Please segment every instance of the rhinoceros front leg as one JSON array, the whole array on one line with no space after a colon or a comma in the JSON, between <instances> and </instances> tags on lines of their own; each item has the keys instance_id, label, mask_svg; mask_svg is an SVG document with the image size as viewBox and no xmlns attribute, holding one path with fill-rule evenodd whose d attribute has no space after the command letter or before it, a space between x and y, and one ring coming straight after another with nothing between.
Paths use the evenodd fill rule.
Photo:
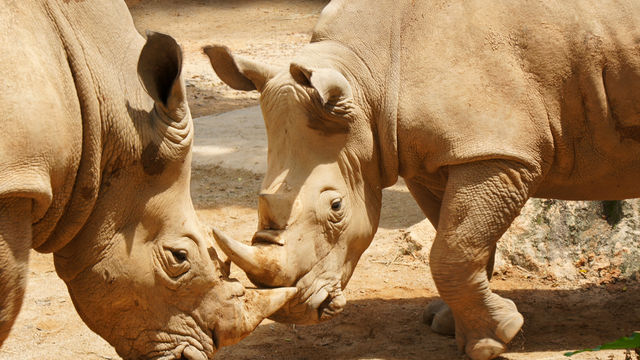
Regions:
<instances>
[{"instance_id":1,"label":"rhinoceros front leg","mask_svg":"<svg viewBox=\"0 0 640 360\"><path fill-rule=\"evenodd\" d=\"M440 213L442 203L443 191L434 190L430 190L421 183L410 179L405 179L406 184L412 195L422 210L433 226L437 229ZM449 306L442 299L438 299L431 302L425 309L423 313L423 321L430 326L433 331L440 334L454 336L455 334L455 324L453 315ZM493 272L495 251L497 247L493 244L492 249L486 269L488 280L490 280Z\"/></svg>"},{"instance_id":2,"label":"rhinoceros front leg","mask_svg":"<svg viewBox=\"0 0 640 360\"><path fill-rule=\"evenodd\" d=\"M492 359L500 355L522 326L523 320L514 303L495 294L490 290L487 271L495 251L496 242L506 230L517 215L528 198L536 177L534 173L519 163L503 160L491 160L453 166L449 167L449 175L443 198L436 237L430 255L430 265L433 277L440 295L450 308L455 322L455 334L458 345L472 360L483 360Z\"/></svg>"},{"instance_id":3,"label":"rhinoceros front leg","mask_svg":"<svg viewBox=\"0 0 640 360\"><path fill-rule=\"evenodd\" d=\"M0 199L0 346L8 336L10 329L16 318L21 306L26 284L29 251L31 247L31 209L32 199L18 198L16 199Z\"/></svg>"},{"instance_id":4,"label":"rhinoceros front leg","mask_svg":"<svg viewBox=\"0 0 640 360\"><path fill-rule=\"evenodd\" d=\"M455 334L455 323L453 315L449 306L441 299L437 299L428 304L423 313L423 321L430 326L433 331L440 334L454 336ZM486 268L487 276L487 280L490 280L493 272L496 246L494 245L492 251L489 257L489 261Z\"/></svg>"}]
</instances>

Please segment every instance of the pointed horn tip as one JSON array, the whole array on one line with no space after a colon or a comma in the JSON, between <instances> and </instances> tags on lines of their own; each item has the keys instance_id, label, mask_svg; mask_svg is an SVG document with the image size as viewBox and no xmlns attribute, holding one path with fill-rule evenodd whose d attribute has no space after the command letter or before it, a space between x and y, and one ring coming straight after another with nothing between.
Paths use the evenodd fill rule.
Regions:
<instances>
[{"instance_id":1,"label":"pointed horn tip","mask_svg":"<svg viewBox=\"0 0 640 360\"><path fill-rule=\"evenodd\" d=\"M233 249L232 245L236 244L248 246L236 240L224 232L214 227L211 228L211 233L213 237L217 244L221 247L223 251L227 252L227 249L231 246Z\"/></svg>"},{"instance_id":2,"label":"pointed horn tip","mask_svg":"<svg viewBox=\"0 0 640 360\"><path fill-rule=\"evenodd\" d=\"M208 45L201 48L204 54L209 55L213 50L214 52L214 46L212 45Z\"/></svg>"},{"instance_id":3,"label":"pointed horn tip","mask_svg":"<svg viewBox=\"0 0 640 360\"><path fill-rule=\"evenodd\" d=\"M283 298L285 299L285 302L290 300L297 295L298 291L299 290L295 287L284 287L280 288L275 288L282 291Z\"/></svg>"},{"instance_id":4,"label":"pointed horn tip","mask_svg":"<svg viewBox=\"0 0 640 360\"><path fill-rule=\"evenodd\" d=\"M235 239L231 238L226 234L220 230L214 227L211 228L211 233L216 243L225 254L233 261L234 256L233 255L233 250L232 250L234 246L237 241Z\"/></svg>"},{"instance_id":5,"label":"pointed horn tip","mask_svg":"<svg viewBox=\"0 0 640 360\"><path fill-rule=\"evenodd\" d=\"M230 261L234 263L247 273L253 273L258 274L263 271L260 266L261 262L256 255L257 250L249 245L240 242L230 237L215 227L211 227L211 231L214 238L221 251L228 257Z\"/></svg>"},{"instance_id":6,"label":"pointed horn tip","mask_svg":"<svg viewBox=\"0 0 640 360\"><path fill-rule=\"evenodd\" d=\"M219 53L225 54L229 54L232 52L231 51L227 46L215 44L211 44L213 45L207 45L202 47L202 49L203 53L209 56L214 56L218 54Z\"/></svg>"},{"instance_id":7,"label":"pointed horn tip","mask_svg":"<svg viewBox=\"0 0 640 360\"><path fill-rule=\"evenodd\" d=\"M215 228L211 228L212 234L221 251L225 253L227 257L241 269L246 272L251 281L260 286L275 286L289 284L293 284L290 273L287 269L285 259L286 255L284 247L280 246L266 247L255 246L249 245L234 239Z\"/></svg>"},{"instance_id":8,"label":"pointed horn tip","mask_svg":"<svg viewBox=\"0 0 640 360\"><path fill-rule=\"evenodd\" d=\"M229 239L229 236L217 228L215 227L211 227L211 233L216 241L216 242L220 243L220 241L225 241L223 240Z\"/></svg>"},{"instance_id":9,"label":"pointed horn tip","mask_svg":"<svg viewBox=\"0 0 640 360\"><path fill-rule=\"evenodd\" d=\"M266 317L270 316L277 311L288 302L296 296L298 289L293 287L281 287L283 288L261 289L253 289L250 291L255 292L255 298L261 299L263 300L252 304L256 307L252 308L260 315L258 316Z\"/></svg>"},{"instance_id":10,"label":"pointed horn tip","mask_svg":"<svg viewBox=\"0 0 640 360\"><path fill-rule=\"evenodd\" d=\"M256 292L260 296L267 296L275 302L283 301L284 302L291 300L298 292L298 288L294 287L275 287L277 288L251 289L251 290Z\"/></svg>"},{"instance_id":11,"label":"pointed horn tip","mask_svg":"<svg viewBox=\"0 0 640 360\"><path fill-rule=\"evenodd\" d=\"M296 296L298 292L298 289L294 287L285 287L276 289L279 290L279 294L271 298L272 302L272 307L268 310L268 314L265 314L267 317L272 315L278 311Z\"/></svg>"}]
</instances>

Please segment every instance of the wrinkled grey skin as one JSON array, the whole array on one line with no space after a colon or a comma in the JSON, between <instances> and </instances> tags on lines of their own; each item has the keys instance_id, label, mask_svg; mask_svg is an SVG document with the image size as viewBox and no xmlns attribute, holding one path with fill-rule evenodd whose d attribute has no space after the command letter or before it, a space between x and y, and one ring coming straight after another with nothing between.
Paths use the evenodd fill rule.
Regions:
<instances>
[{"instance_id":1,"label":"wrinkled grey skin","mask_svg":"<svg viewBox=\"0 0 640 360\"><path fill-rule=\"evenodd\" d=\"M228 277L228 268L217 258L210 236L199 223L189 195L190 170L193 127L181 74L182 54L175 40L165 34L149 33L147 42L137 33L124 1L24 1L0 0L0 47L2 90L0 94L0 312L0 343L5 340L20 308L25 288L29 249L53 254L57 273L66 283L75 306L87 326L111 343L124 359L180 359L201 360L211 358L218 348L238 341L295 294L295 289L249 290Z\"/></svg>"},{"instance_id":2,"label":"wrinkled grey skin","mask_svg":"<svg viewBox=\"0 0 640 360\"><path fill-rule=\"evenodd\" d=\"M310 42L285 69L272 67L235 56L222 45L204 49L219 77L235 89L260 91L268 139L268 167L259 198L259 226L250 246L232 240L220 232L215 233L222 249L261 286L297 285L299 295L274 316L276 320L309 324L335 315L346 305L342 291L364 249L369 245L379 221L381 190L402 175L415 199L438 232L430 254L431 273L444 302L431 305L426 316L436 331L454 332L459 346L473 360L486 360L499 356L524 323L514 303L493 293L488 286L496 244L529 197L596 200L638 197L640 173L640 3L636 1L515 1L511 0L397 1L335 0L323 10Z\"/></svg>"}]
</instances>

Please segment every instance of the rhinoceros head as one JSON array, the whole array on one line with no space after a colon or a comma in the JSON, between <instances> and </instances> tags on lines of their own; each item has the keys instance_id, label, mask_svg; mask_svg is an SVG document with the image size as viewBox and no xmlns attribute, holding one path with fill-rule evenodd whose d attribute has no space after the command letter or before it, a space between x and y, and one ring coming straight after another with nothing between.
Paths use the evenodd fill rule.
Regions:
<instances>
[{"instance_id":1,"label":"rhinoceros head","mask_svg":"<svg viewBox=\"0 0 640 360\"><path fill-rule=\"evenodd\" d=\"M199 224L190 196L190 169L193 128L181 75L181 51L175 40L166 35L150 33L138 59L138 77L132 80L140 89L128 89L131 95L128 112L108 114L112 122L102 125L111 135L103 139L100 181L94 205L86 222L71 242L54 254L56 269L67 284L76 309L88 326L112 344L124 359L181 359L202 360L210 358L219 347L237 342L294 295L296 289L249 290L228 276L228 267L218 260L210 233Z\"/></svg>"},{"instance_id":2,"label":"rhinoceros head","mask_svg":"<svg viewBox=\"0 0 640 360\"><path fill-rule=\"evenodd\" d=\"M304 57L284 69L274 68L231 54L225 46L212 46L204 49L219 77L233 88L243 90L258 90L268 138L267 170L258 199L258 229L251 241L251 246L233 240L218 230L213 230L217 241L230 258L247 273L252 282L259 286L297 286L298 295L270 318L283 322L312 323L328 319L342 310L346 303L343 291L361 255L371 242L379 221L382 182L377 151L368 109L360 105L364 103L361 92L350 85L344 73L331 66L317 63L306 64Z\"/></svg>"}]
</instances>

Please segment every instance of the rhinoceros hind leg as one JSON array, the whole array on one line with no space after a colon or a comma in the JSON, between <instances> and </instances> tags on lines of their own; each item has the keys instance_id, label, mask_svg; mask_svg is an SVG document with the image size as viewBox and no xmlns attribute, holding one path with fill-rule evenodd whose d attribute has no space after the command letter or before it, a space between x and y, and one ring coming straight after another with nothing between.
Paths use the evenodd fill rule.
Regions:
<instances>
[{"instance_id":1,"label":"rhinoceros hind leg","mask_svg":"<svg viewBox=\"0 0 640 360\"><path fill-rule=\"evenodd\" d=\"M435 332L442 335L455 336L455 323L453 315L449 306L441 299L436 299L428 304L423 313L423 321Z\"/></svg>"}]
</instances>

